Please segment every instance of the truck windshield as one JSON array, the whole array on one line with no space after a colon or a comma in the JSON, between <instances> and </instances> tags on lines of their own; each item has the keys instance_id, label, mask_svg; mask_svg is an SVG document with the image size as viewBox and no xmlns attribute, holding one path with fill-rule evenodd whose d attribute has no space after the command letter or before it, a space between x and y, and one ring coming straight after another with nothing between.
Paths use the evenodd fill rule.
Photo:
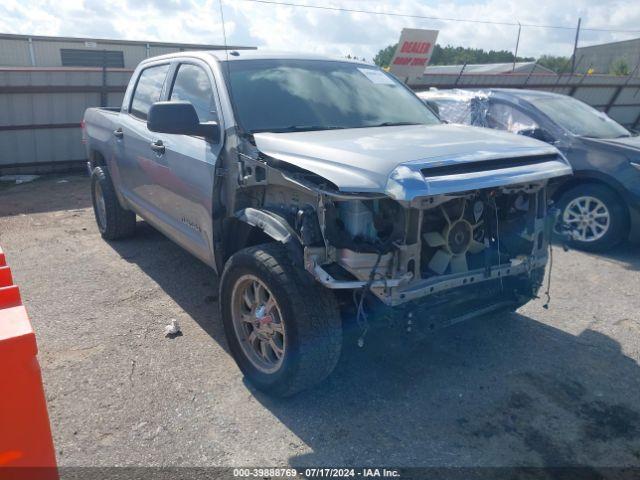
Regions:
<instances>
[{"instance_id":1,"label":"truck windshield","mask_svg":"<svg viewBox=\"0 0 640 480\"><path fill-rule=\"evenodd\" d=\"M304 131L418 124L439 124L439 120L423 103L394 78L375 67L347 62L312 60L242 60L228 62L228 68L222 68L229 77L228 81L238 123L247 133Z\"/></svg>"},{"instance_id":2,"label":"truck windshield","mask_svg":"<svg viewBox=\"0 0 640 480\"><path fill-rule=\"evenodd\" d=\"M534 97L527 98L532 104L538 108L556 123L575 135L592 138L617 138L630 136L630 132L603 113L578 100L571 97L563 96L555 96L546 98Z\"/></svg>"}]
</instances>

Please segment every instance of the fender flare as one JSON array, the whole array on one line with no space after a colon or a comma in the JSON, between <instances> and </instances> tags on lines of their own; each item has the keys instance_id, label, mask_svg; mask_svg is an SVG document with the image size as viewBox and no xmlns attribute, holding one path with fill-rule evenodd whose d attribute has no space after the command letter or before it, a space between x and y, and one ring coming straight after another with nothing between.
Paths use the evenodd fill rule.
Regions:
<instances>
[{"instance_id":1,"label":"fender flare","mask_svg":"<svg viewBox=\"0 0 640 480\"><path fill-rule=\"evenodd\" d=\"M290 252L293 263L302 267L304 262L304 248L300 239L297 234L285 219L274 212L247 207L236 212L235 217L240 221L259 229L271 238L285 245Z\"/></svg>"},{"instance_id":2,"label":"fender flare","mask_svg":"<svg viewBox=\"0 0 640 480\"><path fill-rule=\"evenodd\" d=\"M566 191L580 183L598 183L611 189L624 200L627 201L626 194L626 187L620 183L620 181L610 175L592 170L574 170L573 176L564 177L560 184L556 189L553 195L560 195Z\"/></svg>"}]
</instances>

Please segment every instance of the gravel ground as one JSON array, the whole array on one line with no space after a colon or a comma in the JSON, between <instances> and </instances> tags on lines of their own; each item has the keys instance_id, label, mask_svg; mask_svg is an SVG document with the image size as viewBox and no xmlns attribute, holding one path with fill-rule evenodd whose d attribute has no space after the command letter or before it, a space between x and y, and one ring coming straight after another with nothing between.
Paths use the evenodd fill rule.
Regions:
<instances>
[{"instance_id":1,"label":"gravel ground","mask_svg":"<svg viewBox=\"0 0 640 480\"><path fill-rule=\"evenodd\" d=\"M254 391L244 380L229 354L217 312L216 275L207 267L140 221L135 239L108 244L99 237L90 206L87 177L51 177L0 189L0 239L35 328L58 460L60 466L168 465L227 466L343 465L442 466L640 466L640 247L626 245L603 257L555 248L551 308L545 311L539 299L514 314L482 318L442 330L418 343L372 333L362 349L349 348L331 378L318 388L286 400L273 400ZM184 335L173 339L164 338L163 327L174 317L181 324Z\"/></svg>"}]
</instances>

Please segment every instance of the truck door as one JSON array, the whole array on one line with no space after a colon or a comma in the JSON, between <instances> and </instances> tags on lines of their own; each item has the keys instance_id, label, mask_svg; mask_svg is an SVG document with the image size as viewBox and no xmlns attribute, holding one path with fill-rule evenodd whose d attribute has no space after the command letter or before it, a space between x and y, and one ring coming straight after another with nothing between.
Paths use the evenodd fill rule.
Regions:
<instances>
[{"instance_id":1,"label":"truck door","mask_svg":"<svg viewBox=\"0 0 640 480\"><path fill-rule=\"evenodd\" d=\"M157 202L158 195L157 180L162 177L162 173L165 168L162 157L152 146L155 134L149 131L146 123L148 111L153 103L160 100L163 94L165 83L170 67L169 62L144 68L139 75L128 105L124 106L120 116L121 125L114 133L122 147L119 169L124 192L130 201L135 205L142 216L150 220L154 217L162 217L162 206Z\"/></svg>"},{"instance_id":2,"label":"truck door","mask_svg":"<svg viewBox=\"0 0 640 480\"><path fill-rule=\"evenodd\" d=\"M160 157L164 170L161 178L155 178L155 201L171 219L171 223L176 229L174 240L208 263L213 264L212 200L215 166L221 151L222 141L215 143L200 136L178 135L157 133L153 135L152 142L163 150ZM214 79L209 66L194 59L182 61L177 65L167 84L167 97L169 101L187 101L193 105L201 123L214 121L220 124L219 101Z\"/></svg>"}]
</instances>

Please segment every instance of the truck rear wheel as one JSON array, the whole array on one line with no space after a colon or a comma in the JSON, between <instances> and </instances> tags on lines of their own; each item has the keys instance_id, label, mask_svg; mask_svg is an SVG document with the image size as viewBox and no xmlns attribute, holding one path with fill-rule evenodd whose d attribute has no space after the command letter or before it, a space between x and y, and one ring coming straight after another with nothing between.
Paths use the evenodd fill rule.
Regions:
<instances>
[{"instance_id":1,"label":"truck rear wheel","mask_svg":"<svg viewBox=\"0 0 640 480\"><path fill-rule=\"evenodd\" d=\"M285 247L280 244L265 244L242 250L233 255L226 264L220 285L220 301L221 315L230 350L240 369L256 388L276 396L289 396L315 385L327 377L333 370L339 358L342 344L342 331L340 315L336 301L332 293L316 284L299 268L292 265Z\"/></svg>"},{"instance_id":2,"label":"truck rear wheel","mask_svg":"<svg viewBox=\"0 0 640 480\"><path fill-rule=\"evenodd\" d=\"M97 225L102 237L107 240L115 240L132 236L135 230L136 216L134 212L124 209L120 204L110 177L105 167L95 167L91 176L91 187L93 207Z\"/></svg>"}]
</instances>

